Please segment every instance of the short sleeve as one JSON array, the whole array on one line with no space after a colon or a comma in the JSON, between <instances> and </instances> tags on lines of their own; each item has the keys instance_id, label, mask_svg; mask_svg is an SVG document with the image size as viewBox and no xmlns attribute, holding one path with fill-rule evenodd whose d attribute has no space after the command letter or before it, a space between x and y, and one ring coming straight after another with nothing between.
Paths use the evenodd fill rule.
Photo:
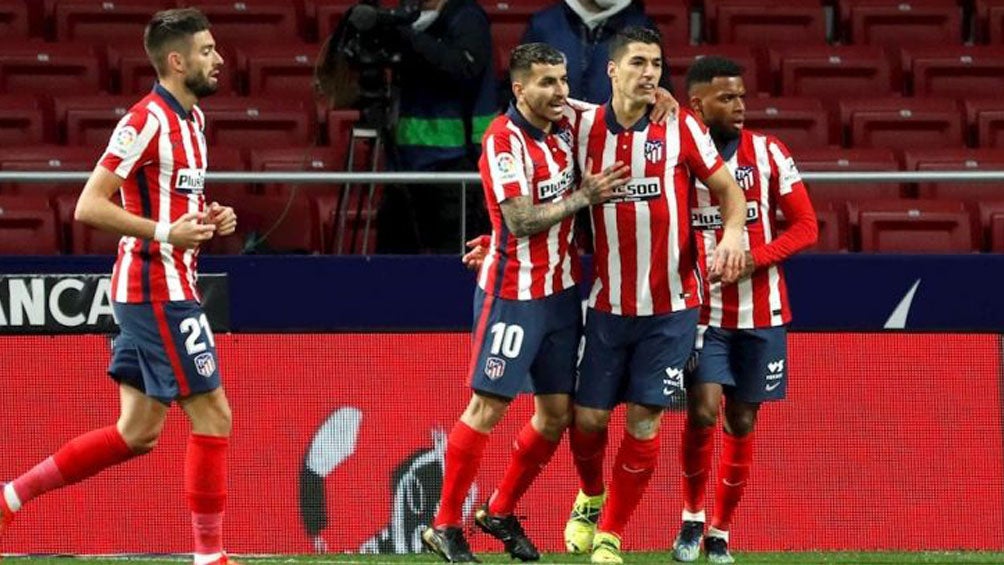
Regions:
<instances>
[{"instance_id":1,"label":"short sleeve","mask_svg":"<svg viewBox=\"0 0 1004 565\"><path fill-rule=\"evenodd\" d=\"M688 113L681 113L680 122L681 154L681 160L685 163L695 176L703 181L725 165L706 127L694 116Z\"/></svg>"},{"instance_id":2,"label":"short sleeve","mask_svg":"<svg viewBox=\"0 0 1004 565\"><path fill-rule=\"evenodd\" d=\"M126 178L149 159L154 145L153 141L159 128L157 120L147 112L138 112L134 110L126 114L117 124L110 138L105 151L99 161L100 165L122 178Z\"/></svg>"},{"instance_id":3,"label":"short sleeve","mask_svg":"<svg viewBox=\"0 0 1004 565\"><path fill-rule=\"evenodd\" d=\"M486 179L490 184L494 195L499 203L511 198L530 194L524 159L524 153L522 145L514 134L495 134L486 135L484 146L488 174Z\"/></svg>"}]
</instances>

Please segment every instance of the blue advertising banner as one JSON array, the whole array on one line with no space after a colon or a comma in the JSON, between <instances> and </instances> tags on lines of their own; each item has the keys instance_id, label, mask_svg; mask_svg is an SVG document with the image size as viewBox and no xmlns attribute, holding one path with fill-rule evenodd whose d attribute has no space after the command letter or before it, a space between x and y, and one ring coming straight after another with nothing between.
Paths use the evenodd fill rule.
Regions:
<instances>
[{"instance_id":1,"label":"blue advertising banner","mask_svg":"<svg viewBox=\"0 0 1004 565\"><path fill-rule=\"evenodd\" d=\"M400 257L396 256L208 256L200 259L201 273L228 273L231 329L238 332L305 331L465 330L470 327L474 275L464 269L456 256ZM938 256L848 254L804 255L795 257L787 263L789 292L794 314L792 330L811 331L904 329L914 331L1004 331L1004 256L988 254ZM107 257L7 257L0 257L0 274L48 273L109 273L113 262ZM6 315L10 304L0 303Z\"/></svg>"}]
</instances>

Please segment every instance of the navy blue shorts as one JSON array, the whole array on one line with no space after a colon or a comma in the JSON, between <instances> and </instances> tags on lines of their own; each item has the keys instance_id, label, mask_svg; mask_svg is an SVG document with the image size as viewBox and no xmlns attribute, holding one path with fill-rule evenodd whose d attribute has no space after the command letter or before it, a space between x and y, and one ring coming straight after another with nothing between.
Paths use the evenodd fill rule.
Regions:
<instances>
[{"instance_id":1,"label":"navy blue shorts","mask_svg":"<svg viewBox=\"0 0 1004 565\"><path fill-rule=\"evenodd\" d=\"M757 403L785 399L788 373L786 350L786 327L780 326L771 328L732 330L715 327L702 328L703 338L699 343L696 369L693 374L688 374L688 383L716 383L722 385L727 396L744 402Z\"/></svg>"},{"instance_id":2,"label":"navy blue shorts","mask_svg":"<svg viewBox=\"0 0 1004 565\"><path fill-rule=\"evenodd\" d=\"M476 289L474 301L474 330L472 338L472 361L470 369L470 383L473 390L511 399L523 391L538 394L571 394L574 386L575 367L582 326L581 302L577 289L573 287L541 299L525 300L508 300L487 294L480 288Z\"/></svg>"},{"instance_id":3,"label":"navy blue shorts","mask_svg":"<svg viewBox=\"0 0 1004 565\"><path fill-rule=\"evenodd\" d=\"M584 349L578 372L575 401L580 406L611 411L618 403L625 402L658 407L666 407L678 403L683 394L683 369L693 349L698 319L698 308L673 313L650 316L621 316L589 309L586 316Z\"/></svg>"},{"instance_id":4,"label":"navy blue shorts","mask_svg":"<svg viewBox=\"0 0 1004 565\"><path fill-rule=\"evenodd\" d=\"M113 311L122 332L113 340L113 351L108 373L116 381L134 387L150 397L167 404L177 398L215 390L221 386L214 337L202 308L197 301L175 301L159 303L112 303Z\"/></svg>"}]
</instances>

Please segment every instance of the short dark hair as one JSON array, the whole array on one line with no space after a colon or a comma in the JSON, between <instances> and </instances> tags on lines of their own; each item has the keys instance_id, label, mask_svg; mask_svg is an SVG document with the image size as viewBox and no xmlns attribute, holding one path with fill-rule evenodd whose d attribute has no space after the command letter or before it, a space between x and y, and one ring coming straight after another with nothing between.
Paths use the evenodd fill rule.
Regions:
<instances>
[{"instance_id":1,"label":"short dark hair","mask_svg":"<svg viewBox=\"0 0 1004 565\"><path fill-rule=\"evenodd\" d=\"M517 74L525 74L531 71L533 64L556 65L566 64L566 57L562 52L550 45L538 42L519 45L512 50L509 63L510 76L515 78Z\"/></svg>"},{"instance_id":2,"label":"short dark hair","mask_svg":"<svg viewBox=\"0 0 1004 565\"><path fill-rule=\"evenodd\" d=\"M688 93L694 85L699 84L709 83L718 77L741 77L744 72L744 68L736 62L727 58L716 56L704 56L694 62L687 71L686 78L686 86Z\"/></svg>"},{"instance_id":3,"label":"short dark hair","mask_svg":"<svg viewBox=\"0 0 1004 565\"><path fill-rule=\"evenodd\" d=\"M657 30L639 26L629 26L622 29L615 34L609 46L609 56L610 60L615 61L619 60L623 55L628 45L632 43L654 44L661 48L662 36Z\"/></svg>"},{"instance_id":4,"label":"short dark hair","mask_svg":"<svg viewBox=\"0 0 1004 565\"><path fill-rule=\"evenodd\" d=\"M144 45L147 55L156 69L158 74L162 76L166 71L166 56L170 48L182 41L189 42L192 36L199 32L208 30L210 26L208 19L196 8L181 8L157 12L148 23L144 32Z\"/></svg>"}]
</instances>

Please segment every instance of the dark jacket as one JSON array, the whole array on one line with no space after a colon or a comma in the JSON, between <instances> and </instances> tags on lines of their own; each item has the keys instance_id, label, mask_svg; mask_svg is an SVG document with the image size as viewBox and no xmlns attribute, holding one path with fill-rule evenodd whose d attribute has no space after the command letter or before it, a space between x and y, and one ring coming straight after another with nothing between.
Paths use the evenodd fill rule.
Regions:
<instances>
[{"instance_id":1,"label":"dark jacket","mask_svg":"<svg viewBox=\"0 0 1004 565\"><path fill-rule=\"evenodd\" d=\"M610 80L607 73L607 65L609 58L608 45L618 30L630 26L639 26L656 29L655 25L644 13L642 5L638 2L633 3L591 31L576 13L562 1L534 14L531 18L523 39L523 43L538 42L548 43L566 55L571 97L598 104L608 101L611 96ZM665 67L661 84L669 90L669 80L668 73Z\"/></svg>"},{"instance_id":2,"label":"dark jacket","mask_svg":"<svg viewBox=\"0 0 1004 565\"><path fill-rule=\"evenodd\" d=\"M481 136L497 112L497 88L492 59L492 47L488 16L474 0L447 0L437 20L425 32L415 32L410 27L402 28L403 44L399 77L400 93L400 114L395 133L398 157L397 168L401 170L435 170L440 164L467 156L475 162L480 151Z\"/></svg>"}]
</instances>

